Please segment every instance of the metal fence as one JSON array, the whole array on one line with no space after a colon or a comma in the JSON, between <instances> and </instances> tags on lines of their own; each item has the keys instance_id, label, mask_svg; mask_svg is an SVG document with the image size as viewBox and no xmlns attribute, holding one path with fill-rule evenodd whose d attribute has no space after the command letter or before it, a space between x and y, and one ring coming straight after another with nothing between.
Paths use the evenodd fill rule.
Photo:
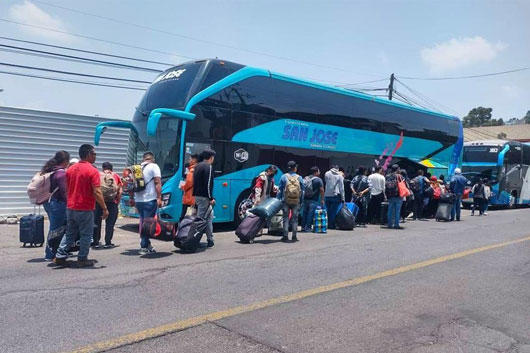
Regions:
<instances>
[{"instance_id":1,"label":"metal fence","mask_svg":"<svg viewBox=\"0 0 530 353\"><path fill-rule=\"evenodd\" d=\"M78 158L78 149L81 144L88 143L93 144L93 138L96 125L101 122L116 120L99 117L68 114L53 112L5 107L0 107L0 215L13 214L26 214L33 211L33 206L29 202L26 192L26 187L33 176L43 165L48 159L52 158L57 150L66 150L74 157ZM110 161L114 166L115 171L120 172L125 165L129 131L124 129L109 128L102 137L100 145L96 148L97 152L97 165L99 169L102 162Z\"/></svg>"}]
</instances>

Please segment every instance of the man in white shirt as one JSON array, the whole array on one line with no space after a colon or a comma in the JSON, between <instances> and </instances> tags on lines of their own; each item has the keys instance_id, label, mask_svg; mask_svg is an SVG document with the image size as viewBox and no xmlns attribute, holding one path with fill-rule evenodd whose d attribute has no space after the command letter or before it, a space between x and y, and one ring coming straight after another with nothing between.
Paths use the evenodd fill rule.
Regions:
<instances>
[{"instance_id":1,"label":"man in white shirt","mask_svg":"<svg viewBox=\"0 0 530 353\"><path fill-rule=\"evenodd\" d=\"M159 167L155 162L155 158L153 152L145 152L143 155L142 169L144 181L146 186L144 190L130 194L130 206L136 206L140 220L140 236L141 234L142 224L144 219L148 217L153 217L156 215L157 209L162 204L161 195L161 172ZM143 255L156 252L153 247L152 247L148 236L141 236L141 248L138 254Z\"/></svg>"},{"instance_id":2,"label":"man in white shirt","mask_svg":"<svg viewBox=\"0 0 530 353\"><path fill-rule=\"evenodd\" d=\"M375 172L368 177L368 179L372 186L371 192L371 197L368 209L368 219L370 223L379 223L381 216L380 214L381 204L385 199L385 180L383 168L379 166L375 168Z\"/></svg>"}]
</instances>

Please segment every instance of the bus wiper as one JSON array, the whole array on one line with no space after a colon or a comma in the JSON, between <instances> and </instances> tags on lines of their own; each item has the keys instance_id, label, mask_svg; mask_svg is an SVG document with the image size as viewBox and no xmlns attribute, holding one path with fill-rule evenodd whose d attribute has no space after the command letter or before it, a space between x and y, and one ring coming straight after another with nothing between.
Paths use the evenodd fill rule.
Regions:
<instances>
[{"instance_id":1,"label":"bus wiper","mask_svg":"<svg viewBox=\"0 0 530 353\"><path fill-rule=\"evenodd\" d=\"M142 111L142 110L137 107L135 107L135 111L136 110L141 114L144 116L147 116L147 112Z\"/></svg>"}]
</instances>

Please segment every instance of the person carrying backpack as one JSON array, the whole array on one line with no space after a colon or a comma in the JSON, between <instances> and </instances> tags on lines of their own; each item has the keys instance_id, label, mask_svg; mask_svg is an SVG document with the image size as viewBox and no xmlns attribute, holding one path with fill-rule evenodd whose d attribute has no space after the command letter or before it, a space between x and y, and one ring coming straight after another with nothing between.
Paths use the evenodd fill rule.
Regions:
<instances>
[{"instance_id":1,"label":"person carrying backpack","mask_svg":"<svg viewBox=\"0 0 530 353\"><path fill-rule=\"evenodd\" d=\"M423 220L423 210L424 206L425 190L430 186L430 182L424 175L424 171L421 169L419 169L416 177L411 180L411 189L414 194L413 209L413 220Z\"/></svg>"},{"instance_id":2,"label":"person carrying backpack","mask_svg":"<svg viewBox=\"0 0 530 353\"><path fill-rule=\"evenodd\" d=\"M122 182L120 176L113 172L113 165L109 162L103 162L102 167L103 172L99 174L101 178L101 188L104 200L108 210L109 215L105 221L105 243L104 248L106 249L116 247L112 242L114 227L119 214L118 206L121 200L122 194ZM92 247L99 248L101 236L102 218L101 218L103 211L100 205L96 203L95 218L95 224Z\"/></svg>"},{"instance_id":3,"label":"person carrying backpack","mask_svg":"<svg viewBox=\"0 0 530 353\"><path fill-rule=\"evenodd\" d=\"M359 206L359 210L357 222L360 225L365 227L368 222L368 206L370 199L372 186L368 176L370 172L365 166L361 166L358 168L357 175L353 179L350 185L352 192L352 202L355 202Z\"/></svg>"},{"instance_id":4,"label":"person carrying backpack","mask_svg":"<svg viewBox=\"0 0 530 353\"><path fill-rule=\"evenodd\" d=\"M312 226L314 215L320 199L320 203L323 207L324 203L324 191L323 182L320 177L320 171L318 167L315 166L311 168L311 174L305 177L303 182L304 186L304 196L302 214L302 232L310 232Z\"/></svg>"},{"instance_id":5,"label":"person carrying backpack","mask_svg":"<svg viewBox=\"0 0 530 353\"><path fill-rule=\"evenodd\" d=\"M298 219L300 204L303 199L304 187L304 182L301 176L296 173L298 166L295 161L288 161L288 172L283 175L280 180L278 199L283 200L283 219L284 235L280 241L286 242L290 239L288 238L289 228L289 215L291 212L292 232L292 241L294 242L298 241L297 237Z\"/></svg>"},{"instance_id":6,"label":"person carrying backpack","mask_svg":"<svg viewBox=\"0 0 530 353\"><path fill-rule=\"evenodd\" d=\"M69 153L65 151L57 151L55 156L46 162L38 175L43 182L40 188L46 188L46 190L41 190L47 195L47 200L42 204L48 216L49 224L49 232L58 229L66 224L66 207L67 195L66 172L70 157ZM45 259L51 261L55 256L55 251L46 243L45 252ZM49 185L43 180L48 177Z\"/></svg>"},{"instance_id":7,"label":"person carrying backpack","mask_svg":"<svg viewBox=\"0 0 530 353\"><path fill-rule=\"evenodd\" d=\"M385 187L385 193L388 200L388 211L387 216L389 229L403 229L399 224L400 216L400 212L403 201L399 194L398 183L403 181L403 177L399 174L399 166L395 163L391 168L391 173L386 176Z\"/></svg>"},{"instance_id":8,"label":"person carrying backpack","mask_svg":"<svg viewBox=\"0 0 530 353\"><path fill-rule=\"evenodd\" d=\"M156 252L152 246L150 241L149 236L142 236L141 231L144 218L153 218L157 213L157 208L162 205L161 192L161 173L160 168L155 162L155 155L151 152L145 152L143 155L143 161L141 164L141 174L145 186L141 191L129 192L130 201L129 202L131 207L136 206L139 216L139 230L141 239L140 244L141 247L138 253L139 255L143 255Z\"/></svg>"}]
</instances>

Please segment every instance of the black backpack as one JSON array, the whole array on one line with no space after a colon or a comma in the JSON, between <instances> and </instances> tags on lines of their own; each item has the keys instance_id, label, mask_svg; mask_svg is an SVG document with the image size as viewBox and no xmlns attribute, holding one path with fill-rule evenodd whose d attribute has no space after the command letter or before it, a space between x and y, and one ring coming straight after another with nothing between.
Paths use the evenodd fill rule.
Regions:
<instances>
[{"instance_id":1,"label":"black backpack","mask_svg":"<svg viewBox=\"0 0 530 353\"><path fill-rule=\"evenodd\" d=\"M388 198L395 197L399 197L398 182L398 178L396 175L392 174L386 177L385 186L385 193L387 197Z\"/></svg>"}]
</instances>

